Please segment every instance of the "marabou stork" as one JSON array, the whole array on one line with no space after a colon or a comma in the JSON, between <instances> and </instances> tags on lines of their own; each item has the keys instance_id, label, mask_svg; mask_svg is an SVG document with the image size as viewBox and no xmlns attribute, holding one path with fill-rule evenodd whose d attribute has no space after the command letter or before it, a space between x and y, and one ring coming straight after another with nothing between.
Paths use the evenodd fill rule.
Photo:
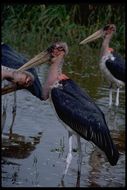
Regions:
<instances>
[{"instance_id":1,"label":"marabou stork","mask_svg":"<svg viewBox=\"0 0 127 190\"><path fill-rule=\"evenodd\" d=\"M69 79L66 75L62 74L62 67L64 63L64 57L68 52L68 47L66 43L62 42L57 42L50 46L45 53L47 55L49 54L51 59L48 63L49 69L47 76L46 81L43 88L43 99L46 100L49 98L58 117L62 122L67 129L69 134L69 150L66 161L66 165L65 170L63 176L64 177L68 170L68 168L71 162L72 156L72 134L76 135L79 151L79 156L78 173L81 169L81 164L82 158L80 137L81 137L88 141L91 141L103 151L106 155L108 160L112 166L116 165L119 157L119 153L111 138L109 129L106 123L104 115L97 105L94 102L85 91L82 90L73 80ZM26 64L19 69L24 70L39 64L38 63L38 60L34 59L33 64L31 60L31 62Z\"/></svg>"},{"instance_id":2,"label":"marabou stork","mask_svg":"<svg viewBox=\"0 0 127 190\"><path fill-rule=\"evenodd\" d=\"M111 107L112 103L112 85L115 84L117 88L116 99L116 106L120 105L119 104L119 91L121 87L125 85L125 61L121 56L116 53L115 53L113 49L109 47L109 44L113 34L116 32L116 26L113 24L108 24L103 28L94 33L79 43L81 44L85 44L93 41L101 37L103 38L103 41L100 54L100 60L99 65L100 63L100 68L102 72L110 83L109 98L109 104Z\"/></svg>"},{"instance_id":3,"label":"marabou stork","mask_svg":"<svg viewBox=\"0 0 127 190\"><path fill-rule=\"evenodd\" d=\"M20 68L23 65L27 62L28 62L28 59L26 58L21 54L16 51L8 45L3 43L1 45L1 65L9 68L16 69ZM28 70L29 74L30 73L34 76L34 80L33 84L27 87L26 89L32 93L33 95L42 100L42 89L41 84L38 78L36 70L33 68L29 69ZM6 90L4 89L8 89L8 92L10 92L14 90L15 87L17 89L15 90L22 89L22 87L14 85L10 85L10 88L8 88L8 86L2 89L2 94L6 93Z\"/></svg>"}]
</instances>

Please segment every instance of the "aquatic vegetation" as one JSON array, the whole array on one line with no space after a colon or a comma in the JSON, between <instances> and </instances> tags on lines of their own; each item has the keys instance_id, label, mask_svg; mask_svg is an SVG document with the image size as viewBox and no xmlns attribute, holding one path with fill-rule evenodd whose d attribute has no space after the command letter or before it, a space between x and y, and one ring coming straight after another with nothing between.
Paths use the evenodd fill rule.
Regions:
<instances>
[{"instance_id":1,"label":"aquatic vegetation","mask_svg":"<svg viewBox=\"0 0 127 190\"><path fill-rule=\"evenodd\" d=\"M108 23L114 23L117 27L117 35L113 38L112 43L116 50L124 55L125 45L125 8L124 4L92 4L84 3L82 4L14 4L10 5L6 4L2 4L2 41L3 41L11 45L19 51L26 53L30 56L32 56L44 49L50 44L54 41L59 40L66 41L70 47L75 45L78 46L79 42L87 36L103 26ZM96 47L94 48L100 47L100 43L95 43L90 45L91 48ZM72 48L70 51L74 51Z\"/></svg>"}]
</instances>

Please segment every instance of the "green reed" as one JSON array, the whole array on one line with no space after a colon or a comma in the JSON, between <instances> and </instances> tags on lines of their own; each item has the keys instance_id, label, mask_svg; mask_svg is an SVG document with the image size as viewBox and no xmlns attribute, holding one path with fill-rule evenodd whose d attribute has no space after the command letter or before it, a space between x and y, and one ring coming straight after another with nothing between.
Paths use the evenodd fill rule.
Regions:
<instances>
[{"instance_id":1,"label":"green reed","mask_svg":"<svg viewBox=\"0 0 127 190\"><path fill-rule=\"evenodd\" d=\"M17 4L11 5L3 4L1 9L2 11L2 41L11 45L19 51L27 54L31 57L48 47L52 42L59 40L67 42L69 46L71 51L76 51L74 46L79 48L79 42L92 33L109 23L114 23L117 27L117 32L112 41L111 44L116 50L120 52L124 55L125 45L125 10L124 5L120 4L73 4ZM88 45L93 48L100 48L101 39L99 42Z\"/></svg>"}]
</instances>

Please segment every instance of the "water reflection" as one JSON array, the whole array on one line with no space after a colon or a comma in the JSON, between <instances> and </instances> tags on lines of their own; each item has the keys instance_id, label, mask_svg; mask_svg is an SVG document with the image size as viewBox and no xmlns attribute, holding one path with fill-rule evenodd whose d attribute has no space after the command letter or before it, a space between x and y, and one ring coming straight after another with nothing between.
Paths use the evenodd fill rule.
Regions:
<instances>
[{"instance_id":1,"label":"water reflection","mask_svg":"<svg viewBox=\"0 0 127 190\"><path fill-rule=\"evenodd\" d=\"M90 156L88 163L91 168L89 171L89 175L84 178L88 177L87 181L88 185L85 186L92 187L123 187L125 184L125 175L124 177L125 171L125 95L124 91L121 91L121 105L119 106L112 105L110 108L108 105L108 101L107 97L108 91L107 85L105 88L100 88L101 92L100 95L103 98L99 98L96 102L101 109L105 115L106 121L110 130L110 131L112 138L118 149L120 154L120 157L117 165L113 167L108 163L107 159L102 151L96 147L92 148L90 152L87 152ZM74 186L76 187L80 187L80 183L82 180L82 173L78 175L78 172L77 174L77 180ZM60 187L65 187L65 181L61 181ZM83 164L86 165L86 163ZM104 92L106 91L107 93Z\"/></svg>"},{"instance_id":2,"label":"water reflection","mask_svg":"<svg viewBox=\"0 0 127 190\"><path fill-rule=\"evenodd\" d=\"M5 157L21 159L26 158L29 156L36 147L36 146L40 141L40 139L42 135L42 133L39 133L38 136L34 137L25 137L25 136L13 133L4 133L3 137L2 138L2 156Z\"/></svg>"},{"instance_id":3,"label":"water reflection","mask_svg":"<svg viewBox=\"0 0 127 190\"><path fill-rule=\"evenodd\" d=\"M90 184L89 187L97 187L100 185L97 183L97 179L99 178L101 170L102 170L102 165L105 163L106 159L101 151L96 147L92 152L91 151L89 163L91 167L91 171L89 173L88 180Z\"/></svg>"},{"instance_id":4,"label":"water reflection","mask_svg":"<svg viewBox=\"0 0 127 190\"><path fill-rule=\"evenodd\" d=\"M83 55L81 55L81 59L73 60L73 56L70 56L71 62L74 64L66 65L65 70L68 75L92 97L103 112L114 142L116 145L120 153L120 158L117 165L113 167L108 163L103 153L96 147L82 139L82 145L83 157L81 173L77 173L77 162L78 152L73 153L73 158L68 173L63 181L61 181L62 173L65 166L65 158L68 151L68 145L67 132L57 119L56 116L47 102L41 102L27 93L18 92L16 108L14 105L14 114L9 109L8 103L15 102L10 100L7 104L9 110L5 109L4 116L6 121L2 136L2 186L7 187L61 187L121 187L125 186L125 93L123 88L120 92L120 104L117 108L114 104L110 109L108 105L108 100L109 92L107 83L101 79L100 72L97 65L93 64L88 61L83 60ZM64 140L61 142L58 141L64 136ZM89 60L90 55L84 55L88 57ZM113 101L114 103L115 91L114 93ZM46 133L42 133L43 130ZM56 148L56 144L58 148Z\"/></svg>"},{"instance_id":5,"label":"water reflection","mask_svg":"<svg viewBox=\"0 0 127 190\"><path fill-rule=\"evenodd\" d=\"M117 166L112 167L107 161L106 163L106 159L99 149L95 148L95 149L92 153L90 157L89 163L91 167L91 171L89 173L89 183L90 183L89 187L94 186L94 187L98 187L99 184L102 187L106 187L104 186L110 187L114 186L114 187L118 185L119 186L123 186L126 184L121 184L121 183L120 179L119 181L117 180L121 178L124 176L117 174L114 173L120 166L123 162L124 158L125 159L124 155L120 153L120 157L118 162L117 165ZM124 168L123 167L123 172L125 172ZM117 141L118 143L118 138ZM118 148L119 150L119 147ZM125 178L124 179L125 181Z\"/></svg>"},{"instance_id":6,"label":"water reflection","mask_svg":"<svg viewBox=\"0 0 127 190\"><path fill-rule=\"evenodd\" d=\"M77 172L77 177L76 182L74 186L75 187L80 187L81 173L82 172ZM58 183L58 187L67 187L65 184L63 177L62 176L60 183L59 185Z\"/></svg>"},{"instance_id":7,"label":"water reflection","mask_svg":"<svg viewBox=\"0 0 127 190\"><path fill-rule=\"evenodd\" d=\"M2 108L1 117L2 115L1 120L2 120L1 123L2 130L3 130L6 123L7 115L8 115L7 113L9 112L11 116L10 116L9 120L10 118L10 125L9 123L10 127L10 131L12 131L13 126L15 119L16 115L17 103L16 91L14 92L13 93L2 96Z\"/></svg>"},{"instance_id":8,"label":"water reflection","mask_svg":"<svg viewBox=\"0 0 127 190\"><path fill-rule=\"evenodd\" d=\"M56 116L52 114L50 105L48 108L46 103L40 103L40 101L34 102L36 99L32 100L31 107L30 105L30 101L27 99L27 104L25 104L26 110L30 110L22 118L29 118L28 122L30 129L27 133L27 135L25 135L27 127L20 127L21 124L26 125L26 120L22 119L22 123L16 121L11 131L8 129L9 133L8 134L6 127L3 133L2 140L2 186L26 186L31 187L35 186L48 187L54 186L63 187L73 186L74 187L121 187L125 185L125 170L124 172L125 164L125 124L124 95L121 101L121 106L117 107L113 105L110 109L106 103L107 97L104 92L108 90L103 90L96 102L105 114L106 121L110 129L113 140L117 147L120 152L120 158L117 165L115 167L111 167L107 161L104 155L97 147L93 147L89 142L84 148L85 141L82 139L83 145L82 149L84 154L81 173L80 175L77 171L77 163L73 164L77 161L78 153L75 153L69 171L70 175L68 174L64 180L65 181L61 181L62 173L66 163L62 160L68 151L68 143L65 138L62 142L59 143L55 136L64 137L59 132L64 131L66 136L67 134L63 127L59 126L59 122L57 121ZM47 139L43 139L43 144L41 140L43 133L38 131L38 134L29 136L29 132L34 133L34 129L32 126L31 121L35 121L38 122L37 126L43 126L47 131ZM62 154L58 155L59 151L52 151L56 149L55 142L60 144L62 148ZM23 114L24 107L19 111L18 109L17 113ZM37 147L37 145L44 146L43 151ZM39 109L39 116L32 114L37 112ZM33 104L36 108L35 112L33 112ZM47 148L51 144L55 148ZM57 167L57 158L59 160L59 164ZM24 99L19 100L23 103ZM36 149L37 153L35 155L34 153ZM84 150L86 146L88 150ZM31 155L31 165L30 162L30 157Z\"/></svg>"},{"instance_id":9,"label":"water reflection","mask_svg":"<svg viewBox=\"0 0 127 190\"><path fill-rule=\"evenodd\" d=\"M36 148L36 145L40 143L40 140L42 136L42 132L39 132L37 136L29 137L26 138L25 136L14 133L4 133L2 137L2 166L4 166L3 169L2 174L3 182L5 182L9 180L13 183L11 184L18 184L18 183L20 176L19 177L20 170L22 166L16 159L25 159L29 157ZM37 158L35 156L33 160L33 165L37 171L37 169L36 166L37 162ZM6 174L9 172L6 172L6 167L12 168L12 170L10 173L10 177ZM36 171L36 176L37 174L37 172ZM37 175L36 177L37 179ZM10 161L11 160L13 161Z\"/></svg>"}]
</instances>

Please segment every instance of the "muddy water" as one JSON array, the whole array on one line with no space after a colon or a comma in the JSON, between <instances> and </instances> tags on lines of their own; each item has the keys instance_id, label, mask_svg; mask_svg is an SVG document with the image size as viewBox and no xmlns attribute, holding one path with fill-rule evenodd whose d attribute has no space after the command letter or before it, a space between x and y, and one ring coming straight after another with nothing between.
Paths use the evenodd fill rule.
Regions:
<instances>
[{"instance_id":1,"label":"muddy water","mask_svg":"<svg viewBox=\"0 0 127 190\"><path fill-rule=\"evenodd\" d=\"M78 176L77 171L78 166L77 163L78 155L75 136L73 139L73 158L69 169L64 181L61 181L62 174L64 170L66 157L68 152L68 134L62 124L60 123L50 105L49 101L42 102L27 91L18 91L16 94L16 114L12 114L12 107L14 100L13 94L7 95L6 118L2 134L2 186L5 187L121 187L125 186L125 94L124 89L121 90L120 95L120 104L117 108L114 104L115 100L115 90L113 93L113 106L109 109L108 102L108 84L102 77L97 64L91 64L90 63L80 58L74 61L70 57L68 59L75 63L65 65L65 70L71 78L77 82L83 89L87 91L104 113L113 139L117 146L120 153L120 157L116 166L110 166L102 152L92 144L82 139L81 141L82 145L83 157L81 172L81 176ZM14 115L14 124L11 126Z\"/></svg>"}]
</instances>

